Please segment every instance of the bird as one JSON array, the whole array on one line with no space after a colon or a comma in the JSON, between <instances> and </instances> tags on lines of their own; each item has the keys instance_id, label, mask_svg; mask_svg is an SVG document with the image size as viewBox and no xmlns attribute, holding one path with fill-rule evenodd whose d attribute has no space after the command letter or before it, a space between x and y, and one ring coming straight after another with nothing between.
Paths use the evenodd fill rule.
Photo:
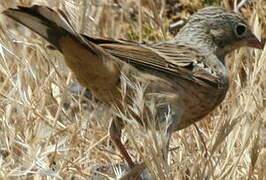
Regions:
<instances>
[{"instance_id":1,"label":"bird","mask_svg":"<svg viewBox=\"0 0 266 180\"><path fill-rule=\"evenodd\" d=\"M253 48L262 49L263 45L253 33L246 20L239 14L221 7L211 6L203 8L194 13L173 39L159 42L146 42L140 43L127 40L117 40L101 37L93 37L77 32L64 12L59 9L54 9L44 6L35 5L31 6L19 6L4 10L3 14L33 31L49 42L52 48L58 50L64 57L65 63L74 74L78 82L84 87L90 90L93 96L107 105L111 108L128 114L148 129L150 124L154 124L156 129L161 126L166 127L165 135L166 142L163 148L163 155L167 156L169 145L169 141L173 132L183 129L202 119L216 108L224 99L230 84L229 74L225 60L228 53L245 46ZM121 131L125 124L122 117L115 114L109 128L110 138L122 155L129 167L134 168L135 164L121 141ZM142 87L144 103L141 116L133 109L125 108L125 105L133 105L137 87ZM155 105L153 109L149 108L149 104L153 102ZM155 113L154 118L147 118Z\"/></svg>"}]
</instances>

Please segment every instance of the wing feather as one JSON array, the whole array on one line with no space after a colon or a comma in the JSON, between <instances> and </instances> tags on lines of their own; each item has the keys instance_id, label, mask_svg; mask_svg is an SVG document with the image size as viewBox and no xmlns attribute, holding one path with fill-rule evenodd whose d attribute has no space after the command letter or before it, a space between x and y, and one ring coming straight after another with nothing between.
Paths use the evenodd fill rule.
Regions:
<instances>
[{"instance_id":1,"label":"wing feather","mask_svg":"<svg viewBox=\"0 0 266 180\"><path fill-rule=\"evenodd\" d=\"M211 66L211 64L207 64L206 57L202 55L195 49L187 46L170 43L144 44L146 43L140 44L132 42L119 40L118 41L93 38L86 36L82 36L86 39L101 46L102 48L106 50L111 54L117 57L121 60L134 66L141 67L139 68L143 70L147 69L152 70L159 71L183 78L193 81L197 83L204 83L211 86L218 86L219 78Z\"/></svg>"}]
</instances>

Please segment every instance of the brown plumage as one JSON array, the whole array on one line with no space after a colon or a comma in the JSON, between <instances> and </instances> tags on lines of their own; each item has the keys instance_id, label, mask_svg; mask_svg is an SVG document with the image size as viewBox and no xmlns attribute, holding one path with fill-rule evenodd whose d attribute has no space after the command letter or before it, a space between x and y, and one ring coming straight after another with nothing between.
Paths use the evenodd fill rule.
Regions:
<instances>
[{"instance_id":1,"label":"brown plumage","mask_svg":"<svg viewBox=\"0 0 266 180\"><path fill-rule=\"evenodd\" d=\"M170 137L173 131L182 129L203 118L223 101L229 86L228 72L224 64L224 59L227 53L243 46L248 46L256 48L262 48L260 43L250 30L245 20L239 15L219 7L208 7L198 11L181 30L173 40L158 43L144 44L139 43L95 38L76 33L71 24L62 11L39 6L21 7L4 11L5 15L26 26L43 37L62 53L65 58L66 65L73 71L81 85L91 90L95 97L115 108L125 111L124 104L132 104L135 91L134 86L130 86L131 82L143 86L144 96L143 118L138 117L137 113L130 111L133 117L144 125L148 125L145 117L151 113L145 104L154 101L156 110L155 126L167 126L166 136L168 140L163 150L166 157ZM122 124L120 118L115 118L110 128L110 136L130 166L135 166L120 140ZM124 83L129 85L123 89Z\"/></svg>"}]
</instances>

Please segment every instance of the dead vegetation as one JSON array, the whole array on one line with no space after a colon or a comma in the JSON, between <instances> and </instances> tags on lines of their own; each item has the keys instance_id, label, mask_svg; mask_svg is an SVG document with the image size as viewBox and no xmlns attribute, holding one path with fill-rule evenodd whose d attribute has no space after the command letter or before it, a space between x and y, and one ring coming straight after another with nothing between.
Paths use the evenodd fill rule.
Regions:
<instances>
[{"instance_id":1,"label":"dead vegetation","mask_svg":"<svg viewBox=\"0 0 266 180\"><path fill-rule=\"evenodd\" d=\"M112 113L102 104L91 97L85 98L81 88L68 90L72 83L76 81L69 69L64 65L62 56L58 52L46 49L47 42L25 28L14 23L1 15L0 40L0 165L0 179L46 179L91 179L91 169L100 164L121 162L121 156L115 149L109 139L107 130ZM160 134L153 131L147 131L132 120L125 129L123 140L133 159L139 162L144 161L150 172L157 179L266 179L266 118L265 102L266 56L266 50L262 51L249 49L242 49L231 54L226 60L231 71L231 87L226 99L213 113L197 124L174 134L170 144L171 150L168 164L164 163L162 156L158 150L158 142L162 141ZM239 11L247 17L257 36L266 35L266 4L264 0L259 0L248 3L239 9L234 7L240 3L235 1L171 0L162 1L156 0L144 0L140 1L130 0L121 1L115 0L78 0L55 1L49 0L18 0L14 1L0 0L1 11L8 7L19 5L30 5L34 3L56 7L66 11L78 31L91 35L127 39L137 41L158 41L172 38L189 16L199 8L212 4L225 6ZM85 95L90 96L87 91Z\"/></svg>"}]
</instances>

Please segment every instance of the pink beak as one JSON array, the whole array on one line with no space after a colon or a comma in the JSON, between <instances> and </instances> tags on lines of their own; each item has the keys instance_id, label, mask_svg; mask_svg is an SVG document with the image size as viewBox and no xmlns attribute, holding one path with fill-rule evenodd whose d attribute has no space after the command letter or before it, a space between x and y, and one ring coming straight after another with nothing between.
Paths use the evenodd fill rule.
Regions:
<instances>
[{"instance_id":1,"label":"pink beak","mask_svg":"<svg viewBox=\"0 0 266 180\"><path fill-rule=\"evenodd\" d=\"M251 36L251 37L247 39L246 44L246 45L250 47L259 49L263 49L265 42L266 39L261 40L263 41L258 40L258 38L254 35Z\"/></svg>"}]
</instances>

